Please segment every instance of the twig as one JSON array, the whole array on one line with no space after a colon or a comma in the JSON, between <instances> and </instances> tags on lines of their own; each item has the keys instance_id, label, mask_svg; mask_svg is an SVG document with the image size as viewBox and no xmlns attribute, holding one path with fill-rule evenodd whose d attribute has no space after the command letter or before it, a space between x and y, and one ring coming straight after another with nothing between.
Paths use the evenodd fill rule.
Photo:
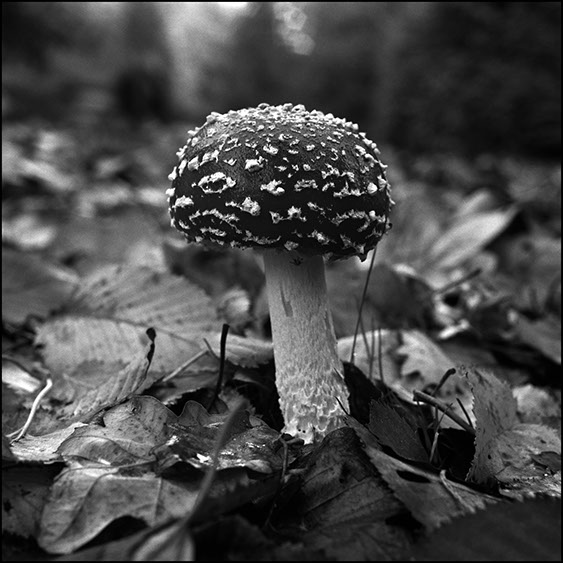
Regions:
<instances>
[{"instance_id":1,"label":"twig","mask_svg":"<svg viewBox=\"0 0 563 563\"><path fill-rule=\"evenodd\" d=\"M358 318L354 332L354 336L353 340L351 353L350 358L350 363L354 363L355 348L359 329L361 320L363 306L367 292L369 281L373 267L376 253L376 249L372 250L372 255L368 271L363 289L362 296L358 313Z\"/></svg>"},{"instance_id":2,"label":"twig","mask_svg":"<svg viewBox=\"0 0 563 563\"><path fill-rule=\"evenodd\" d=\"M413 393L413 399L433 406L442 412L453 420L465 430L475 436L475 429L471 426L454 412L451 412L452 405L446 405L429 395L420 391L414 390Z\"/></svg>"},{"instance_id":3,"label":"twig","mask_svg":"<svg viewBox=\"0 0 563 563\"><path fill-rule=\"evenodd\" d=\"M445 383L450 376L456 373L456 369L454 368L449 368L444 374L438 384L433 390L432 392L432 396L434 396Z\"/></svg>"},{"instance_id":4,"label":"twig","mask_svg":"<svg viewBox=\"0 0 563 563\"><path fill-rule=\"evenodd\" d=\"M209 411L212 407L217 399L219 395L224 375L224 371L226 355L226 341L229 328L229 324L223 323L220 344L220 361L219 372L213 396L207 410Z\"/></svg>"},{"instance_id":5,"label":"twig","mask_svg":"<svg viewBox=\"0 0 563 563\"><path fill-rule=\"evenodd\" d=\"M19 440L25 435L29 428L33 420L40 403L43 398L49 391L53 387L53 382L51 378L48 378L44 388L40 391L34 400L29 414L27 419L23 427L18 431L12 433L7 437L11 438L15 433L15 438L14 436L9 443L13 443Z\"/></svg>"},{"instance_id":6,"label":"twig","mask_svg":"<svg viewBox=\"0 0 563 563\"><path fill-rule=\"evenodd\" d=\"M207 350L202 350L196 354L189 359L175 370L169 374L160 381L166 382L174 378L192 364L194 363L206 354L207 354Z\"/></svg>"},{"instance_id":7,"label":"twig","mask_svg":"<svg viewBox=\"0 0 563 563\"><path fill-rule=\"evenodd\" d=\"M437 295L442 293L446 293L446 292L479 275L483 272L481 268L476 268L465 275L458 279L448 283L445 285L432 291L432 295Z\"/></svg>"},{"instance_id":8,"label":"twig","mask_svg":"<svg viewBox=\"0 0 563 563\"><path fill-rule=\"evenodd\" d=\"M465 415L469 425L473 428L473 424L469 415L463 404L458 397L456 400L462 410Z\"/></svg>"},{"instance_id":9,"label":"twig","mask_svg":"<svg viewBox=\"0 0 563 563\"><path fill-rule=\"evenodd\" d=\"M231 428L236 417L243 406L244 401L241 401L235 405L223 423L218 436L215 442L214 449L212 455L212 464L208 467L201 483L199 491L193 507L190 513L185 516L186 523L193 521L205 500L210 492L219 461L219 456L221 451L228 439Z\"/></svg>"},{"instance_id":10,"label":"twig","mask_svg":"<svg viewBox=\"0 0 563 563\"><path fill-rule=\"evenodd\" d=\"M382 348L382 334L381 325L378 325L378 360L379 376L382 383L385 383L384 374L383 363Z\"/></svg>"},{"instance_id":11,"label":"twig","mask_svg":"<svg viewBox=\"0 0 563 563\"><path fill-rule=\"evenodd\" d=\"M370 381L373 381L373 372L375 356L375 333L373 315L371 317L371 339L369 351L369 377ZM381 376L381 369L380 371L380 378Z\"/></svg>"}]
</instances>

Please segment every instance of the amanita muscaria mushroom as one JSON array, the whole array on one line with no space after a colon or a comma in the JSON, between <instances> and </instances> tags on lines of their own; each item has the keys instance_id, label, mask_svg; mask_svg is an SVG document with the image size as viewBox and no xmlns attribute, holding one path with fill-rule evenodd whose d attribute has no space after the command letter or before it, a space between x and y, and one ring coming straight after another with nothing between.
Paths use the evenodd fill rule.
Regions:
<instances>
[{"instance_id":1,"label":"amanita muscaria mushroom","mask_svg":"<svg viewBox=\"0 0 563 563\"><path fill-rule=\"evenodd\" d=\"M172 186L168 191L172 224L191 242L260 249L264 260L276 369L276 380L286 432L297 435L309 442L342 424L343 408L348 409L348 394L344 382L327 295L323 257L334 259L357 255L364 258L389 228L390 194L384 166L380 161L377 146L358 130L357 125L318 111L308 111L301 105L261 106L221 114L212 113L201 127L188 132L187 144L178 151L179 163L171 174Z\"/></svg>"}]
</instances>

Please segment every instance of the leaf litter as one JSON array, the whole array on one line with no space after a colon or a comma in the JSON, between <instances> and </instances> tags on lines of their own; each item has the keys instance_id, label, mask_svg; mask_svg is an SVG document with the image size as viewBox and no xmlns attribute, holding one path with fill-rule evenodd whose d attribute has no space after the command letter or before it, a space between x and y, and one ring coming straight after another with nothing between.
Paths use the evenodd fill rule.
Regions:
<instances>
[{"instance_id":1,"label":"leaf litter","mask_svg":"<svg viewBox=\"0 0 563 563\"><path fill-rule=\"evenodd\" d=\"M501 205L457 160L440 159L443 177L461 180L471 196L451 189L445 199L428 181L434 160L406 175L398 162L393 239L382 241L356 333L365 270L352 260L328 267L328 282L342 357L353 398L347 427L332 433L320 444L305 447L283 435L275 396L262 398L272 383L273 366L261 270L252 254L201 249L160 236L158 224L165 225L159 185L149 156L136 181L137 195L131 199L131 186L115 181L129 159L100 157L90 173L80 168L80 155L71 150L73 165L52 166L64 149L19 166L8 166L2 177L11 189L34 177L44 208L29 204L37 194L26 194L2 216L10 249L3 254L4 351L29 369L35 384L14 388L17 372L7 369L3 412L4 532L37 540L44 553L61 554L60 560L186 560L197 559L369 560L440 559L454 534L458 542L448 560L477 552L474 537L485 537L490 553L514 554L514 537L537 533L533 523L551 508L547 498L560 497L560 399L555 378L560 369L560 266L552 258L561 254L557 234L539 224L528 198L537 176L550 185L561 178L502 161L512 200ZM67 193L71 206L91 219L51 221L53 194ZM5 438L21 427L34 400L49 379L54 385L41 400L27 433L16 441ZM72 148L68 135L50 131L42 145ZM529 549L548 561L555 550L547 537ZM486 532L486 523L502 521L507 534L494 538ZM36 225L37 240L16 235L24 224ZM534 516L518 528L512 510L525 510ZM144 237L139 230L140 218L157 211ZM222 349L221 324L233 325ZM18 136L8 138L13 153L18 154ZM75 189L79 175L89 190ZM551 530L554 522L542 519L543 530ZM113 229L116 216L125 221Z\"/></svg>"}]
</instances>

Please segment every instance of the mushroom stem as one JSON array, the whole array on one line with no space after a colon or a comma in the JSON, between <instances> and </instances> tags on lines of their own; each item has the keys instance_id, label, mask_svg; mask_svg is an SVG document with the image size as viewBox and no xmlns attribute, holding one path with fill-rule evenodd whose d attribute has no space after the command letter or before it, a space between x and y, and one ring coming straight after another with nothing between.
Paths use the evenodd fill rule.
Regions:
<instances>
[{"instance_id":1,"label":"mushroom stem","mask_svg":"<svg viewBox=\"0 0 563 563\"><path fill-rule=\"evenodd\" d=\"M319 256L302 257L295 253L270 250L263 253L265 269L276 369L276 383L280 399L280 406L285 422L284 431L302 438L308 443L343 424L344 409L348 409L348 395L343 376L343 367L337 352L337 346L328 299L323 257Z\"/></svg>"}]
</instances>

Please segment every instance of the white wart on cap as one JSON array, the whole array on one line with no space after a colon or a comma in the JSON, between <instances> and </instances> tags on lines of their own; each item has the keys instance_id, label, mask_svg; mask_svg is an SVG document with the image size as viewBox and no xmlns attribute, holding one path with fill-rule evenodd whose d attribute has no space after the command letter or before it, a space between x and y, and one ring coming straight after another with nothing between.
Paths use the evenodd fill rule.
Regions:
<instances>
[{"instance_id":1,"label":"white wart on cap","mask_svg":"<svg viewBox=\"0 0 563 563\"><path fill-rule=\"evenodd\" d=\"M375 246L389 227L389 213L392 203L384 166L380 161L377 146L358 130L357 125L318 111L309 112L301 105L261 106L209 116L204 125L190 132L186 145L178 151L179 163L170 175L172 186L168 193L172 223L189 241L239 247L279 248L305 255L324 255L334 259L357 255L363 257Z\"/></svg>"}]
</instances>

